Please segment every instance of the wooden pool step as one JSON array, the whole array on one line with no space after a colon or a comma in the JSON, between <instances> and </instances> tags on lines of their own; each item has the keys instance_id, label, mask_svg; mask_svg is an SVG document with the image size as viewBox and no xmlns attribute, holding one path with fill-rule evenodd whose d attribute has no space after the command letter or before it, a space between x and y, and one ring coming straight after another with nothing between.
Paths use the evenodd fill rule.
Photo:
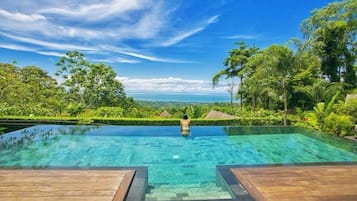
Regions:
<instances>
[{"instance_id":1,"label":"wooden pool step","mask_svg":"<svg viewBox=\"0 0 357 201\"><path fill-rule=\"evenodd\" d=\"M234 175L256 201L298 201L302 200L321 201L348 201L357 200L357 164L353 165L338 165L294 166L262 167L244 167L230 168Z\"/></svg>"},{"instance_id":2,"label":"wooden pool step","mask_svg":"<svg viewBox=\"0 0 357 201\"><path fill-rule=\"evenodd\" d=\"M54 201L58 200L65 201L81 200L90 201L124 201L135 174L135 170L59 170L37 169L35 170L0 170L0 200L15 201L34 201L49 200Z\"/></svg>"}]
</instances>

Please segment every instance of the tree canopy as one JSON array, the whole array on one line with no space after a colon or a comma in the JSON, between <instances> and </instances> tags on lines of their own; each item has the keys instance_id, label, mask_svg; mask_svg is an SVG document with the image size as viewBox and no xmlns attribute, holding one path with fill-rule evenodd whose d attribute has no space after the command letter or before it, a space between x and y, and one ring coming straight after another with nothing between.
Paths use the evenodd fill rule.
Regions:
<instances>
[{"instance_id":1,"label":"tree canopy","mask_svg":"<svg viewBox=\"0 0 357 201\"><path fill-rule=\"evenodd\" d=\"M293 39L285 45L272 45L264 49L258 51L255 47L251 47L243 42L238 42L239 48L233 48L223 63L223 70L219 71L212 79L213 85L217 84L219 79L223 76L227 78L237 77L240 81L238 93L240 96L241 103L245 103L255 110L259 108L275 109L276 110L283 109L284 113L284 124L286 124L288 111L297 108L301 108L304 110L312 110L319 102L327 102L339 91L341 97L357 86L356 79L356 60L357 54L356 50L357 44L355 39L357 28L357 2L352 0L332 3L321 9L313 11L310 17L302 22L301 28L304 36L305 41L300 41ZM295 43L296 48L290 48L291 41Z\"/></svg>"},{"instance_id":2,"label":"tree canopy","mask_svg":"<svg viewBox=\"0 0 357 201\"><path fill-rule=\"evenodd\" d=\"M62 85L66 88L67 94L67 101L73 104L77 104L81 107L86 108L97 108L103 106L121 106L126 97L122 83L117 78L116 80L117 75L111 67L101 63L91 63L86 60L85 59L83 54L76 51L66 52L66 56L61 57L57 63L58 69L55 75L61 75L64 80Z\"/></svg>"},{"instance_id":3,"label":"tree canopy","mask_svg":"<svg viewBox=\"0 0 357 201\"><path fill-rule=\"evenodd\" d=\"M57 113L62 109L64 102L62 98L64 93L63 89L58 85L56 80L48 75L48 73L37 67L33 66L29 66L21 68L15 66L11 64L0 63L0 85L1 113L6 114L27 115L31 114L44 115L49 115Z\"/></svg>"},{"instance_id":4,"label":"tree canopy","mask_svg":"<svg viewBox=\"0 0 357 201\"><path fill-rule=\"evenodd\" d=\"M303 21L301 28L306 40L305 46L318 55L321 60L321 72L330 82L344 82L348 88L353 88L357 86L356 71L355 60L356 62L357 52L356 50L357 46L356 40L357 24L357 2L353 0L346 0L344 1L331 3L321 9L313 11L311 17Z\"/></svg>"}]
</instances>

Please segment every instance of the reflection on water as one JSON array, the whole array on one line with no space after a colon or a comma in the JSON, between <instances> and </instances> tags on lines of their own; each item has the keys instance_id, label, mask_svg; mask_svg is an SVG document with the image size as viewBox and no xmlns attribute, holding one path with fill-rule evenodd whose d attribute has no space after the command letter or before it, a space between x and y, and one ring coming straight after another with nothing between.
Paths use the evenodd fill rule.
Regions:
<instances>
[{"instance_id":1,"label":"reflection on water","mask_svg":"<svg viewBox=\"0 0 357 201\"><path fill-rule=\"evenodd\" d=\"M58 134L65 135L83 135L92 130L98 128L98 126L60 126L62 127L57 126L53 126L49 125L50 126L36 126L23 129L13 132L8 134L0 135L0 149L5 149L10 147L22 145L30 143L33 143L37 141L42 141L55 140L59 138Z\"/></svg>"}]
</instances>

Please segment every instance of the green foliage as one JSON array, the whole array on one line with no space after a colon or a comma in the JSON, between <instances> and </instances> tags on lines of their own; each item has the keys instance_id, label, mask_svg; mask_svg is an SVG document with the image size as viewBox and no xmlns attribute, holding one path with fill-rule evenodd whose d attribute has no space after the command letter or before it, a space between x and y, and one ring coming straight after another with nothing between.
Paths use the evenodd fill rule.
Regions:
<instances>
[{"instance_id":1,"label":"green foliage","mask_svg":"<svg viewBox=\"0 0 357 201\"><path fill-rule=\"evenodd\" d=\"M225 59L224 63L225 69L219 72L212 78L213 86L217 86L219 79L224 75L226 79L238 76L241 77L242 73L249 58L255 54L258 50L258 48L252 47L247 46L243 41L235 43L240 47L232 49L229 53L229 56Z\"/></svg>"},{"instance_id":2,"label":"green foliage","mask_svg":"<svg viewBox=\"0 0 357 201\"><path fill-rule=\"evenodd\" d=\"M296 115L300 118L298 119L303 120L304 118L304 113L302 109L298 107L296 107L295 109Z\"/></svg>"},{"instance_id":3,"label":"green foliage","mask_svg":"<svg viewBox=\"0 0 357 201\"><path fill-rule=\"evenodd\" d=\"M237 49L232 49L229 56L224 62L226 68L217 73L213 78L213 85L217 84L220 77L225 76L226 78L239 77L241 81L238 93L241 95L241 101L251 106L252 110L248 109L247 111L258 111L262 108L275 109L283 109L285 123L290 108L301 108L300 116L305 115L308 119L305 123L305 116L299 120L303 125L307 122L312 126L318 129L323 129L325 122L325 118L331 114L335 100L337 96L333 96L338 92L345 96L347 89L355 90L356 84L356 67L355 63L357 56L355 37L357 30L357 2L352 0L347 0L339 2L334 2L321 9L313 11L312 16L303 22L302 29L306 41L290 40L298 47L295 52L286 46L272 45L247 57L236 56ZM237 115L249 116L249 112L226 108L224 112ZM354 109L344 107L338 112L350 114L355 118ZM303 112L312 108L314 112ZM238 61L243 61L241 66Z\"/></svg>"},{"instance_id":4,"label":"green foliage","mask_svg":"<svg viewBox=\"0 0 357 201\"><path fill-rule=\"evenodd\" d=\"M332 98L336 93L342 90L343 90L343 86L339 83L330 83L322 79L316 79L314 83L311 85L301 86L297 86L295 90L301 92L306 95L306 97L310 99L310 101L314 104L316 104L320 102L326 102Z\"/></svg>"},{"instance_id":5,"label":"green foliage","mask_svg":"<svg viewBox=\"0 0 357 201\"><path fill-rule=\"evenodd\" d=\"M341 101L334 109L335 112L339 114L343 114L348 115L352 117L354 123L357 124L357 99L353 99L349 101L346 103Z\"/></svg>"},{"instance_id":6,"label":"green foliage","mask_svg":"<svg viewBox=\"0 0 357 201\"><path fill-rule=\"evenodd\" d=\"M203 108L197 105L193 105L195 106L189 106L186 111L186 114L191 118L202 118L204 114L204 112Z\"/></svg>"},{"instance_id":7,"label":"green foliage","mask_svg":"<svg viewBox=\"0 0 357 201\"><path fill-rule=\"evenodd\" d=\"M117 76L112 67L106 65L102 63L91 63L85 60L84 54L74 51L68 51L65 56L60 58L57 64L58 68L56 75L61 75L64 80L63 85L68 89L66 98L67 102L79 104L85 108L97 108L103 106L121 106L125 99L125 94L123 86L116 78Z\"/></svg>"},{"instance_id":8,"label":"green foliage","mask_svg":"<svg viewBox=\"0 0 357 201\"><path fill-rule=\"evenodd\" d=\"M289 87L296 65L296 55L288 47L276 45L272 45L250 58L247 63L248 68L246 69L244 74L245 78L239 91L241 93L246 95L247 99L251 101L253 109L255 109L257 105L257 101L260 100L264 106L263 101L268 102L268 107L271 108L271 104L274 100L276 103L280 95L282 98L282 102L284 106L284 123L287 124L287 119Z\"/></svg>"},{"instance_id":9,"label":"green foliage","mask_svg":"<svg viewBox=\"0 0 357 201\"><path fill-rule=\"evenodd\" d=\"M242 41L235 43L240 47L232 49L229 53L229 56L225 59L224 63L225 69L224 69L220 71L216 74L214 76L212 79L212 83L214 87L218 85L220 79L224 76L227 81L227 79L231 79L231 83L228 84L228 92L230 93L231 99L231 106L233 103L233 98L234 94L233 93L234 83L233 78L238 77L239 77L242 83L244 71L248 62L249 58L250 58L258 52L258 48L254 47L250 47L247 45ZM241 98L240 102L241 100L242 102L242 96Z\"/></svg>"},{"instance_id":10,"label":"green foliage","mask_svg":"<svg viewBox=\"0 0 357 201\"><path fill-rule=\"evenodd\" d=\"M84 111L84 108L82 104L77 104L71 103L66 107L66 111L70 114L70 116L74 117L72 116L77 116Z\"/></svg>"},{"instance_id":11,"label":"green foliage","mask_svg":"<svg viewBox=\"0 0 357 201\"><path fill-rule=\"evenodd\" d=\"M62 108L61 106L65 104L62 99L64 92L62 88L58 86L56 80L50 77L46 72L39 68L34 66L31 66L20 68L13 65L0 63L0 115L54 115L61 112Z\"/></svg>"},{"instance_id":12,"label":"green foliage","mask_svg":"<svg viewBox=\"0 0 357 201\"><path fill-rule=\"evenodd\" d=\"M352 134L353 130L353 122L350 116L344 115L338 115L332 112L324 119L325 124L324 125L324 131L326 131L332 133L341 137L346 136L344 135Z\"/></svg>"},{"instance_id":13,"label":"green foliage","mask_svg":"<svg viewBox=\"0 0 357 201\"><path fill-rule=\"evenodd\" d=\"M267 110L262 108L256 109L255 109L248 107L230 107L229 105L225 104L217 104L212 107L212 110L220 111L221 112L236 116L240 118L246 118L250 119L261 118L274 118L283 119L283 112L281 111Z\"/></svg>"},{"instance_id":14,"label":"green foliage","mask_svg":"<svg viewBox=\"0 0 357 201\"><path fill-rule=\"evenodd\" d=\"M322 102L318 103L314 108L313 112L306 113L307 121L310 126L316 129L328 132L342 137L346 135L351 135L353 132L353 125L355 124L356 120L357 105L357 101L351 101L347 104L341 101L337 105L335 103L341 93L337 92L331 99L327 104ZM296 125L302 125L300 123Z\"/></svg>"},{"instance_id":15,"label":"green foliage","mask_svg":"<svg viewBox=\"0 0 357 201\"><path fill-rule=\"evenodd\" d=\"M352 88L356 87L357 83L355 66L355 62L357 55L355 37L357 30L357 20L356 16L357 10L357 3L353 0L344 0L346 1L336 2L329 4L323 8L318 10L314 10L311 17L303 21L302 26L302 30L306 39L305 46L310 50L320 57L322 64L321 69L323 74L332 82L343 82L348 83L347 87Z\"/></svg>"},{"instance_id":16,"label":"green foliage","mask_svg":"<svg viewBox=\"0 0 357 201\"><path fill-rule=\"evenodd\" d=\"M320 130L324 130L325 126L325 118L330 115L330 114L333 110L333 106L334 106L336 100L340 94L340 92L337 92L331 99L327 104L323 102L318 103L313 109L313 112L310 112L307 114L309 123L315 128L319 129Z\"/></svg>"},{"instance_id":17,"label":"green foliage","mask_svg":"<svg viewBox=\"0 0 357 201\"><path fill-rule=\"evenodd\" d=\"M103 117L123 117L124 111L124 109L120 107L99 107L101 108L97 108L95 111L96 116Z\"/></svg>"}]
</instances>

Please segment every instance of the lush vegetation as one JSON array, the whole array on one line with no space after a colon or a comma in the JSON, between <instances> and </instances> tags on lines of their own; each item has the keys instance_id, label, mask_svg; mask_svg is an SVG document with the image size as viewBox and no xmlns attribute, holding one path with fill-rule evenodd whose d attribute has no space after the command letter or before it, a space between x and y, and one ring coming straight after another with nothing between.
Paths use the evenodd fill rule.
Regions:
<instances>
[{"instance_id":1,"label":"lush vegetation","mask_svg":"<svg viewBox=\"0 0 357 201\"><path fill-rule=\"evenodd\" d=\"M293 38L284 45L273 45L261 50L255 47L250 47L243 42L237 42L238 47L231 50L227 58L224 62L224 69L218 72L211 80L215 86L221 78L230 79L237 77L240 81L238 94L243 107L249 107L253 110L263 109L283 111L284 125L287 125L288 114L296 114L296 117L290 115L298 124L312 127L340 135L352 134L353 126L356 122L356 111L356 102L343 103L347 93L356 93L356 70L357 44L355 39L357 28L357 2L352 0L332 3L319 10L314 10L311 17L303 21L301 27L304 37L304 42ZM228 88L229 92L233 90Z\"/></svg>"},{"instance_id":2,"label":"lush vegetation","mask_svg":"<svg viewBox=\"0 0 357 201\"><path fill-rule=\"evenodd\" d=\"M63 120L88 123L92 122L101 123L128 124L150 124L160 125L175 124L184 112L193 120L193 124L209 125L220 124L226 125L237 124L243 125L280 124L286 125L290 123L314 128L336 134L341 136L353 133L353 125L357 123L357 100L352 100L345 103L346 94L357 94L356 60L357 2L352 0L347 0L340 2L332 3L321 9L313 11L311 17L303 21L301 27L304 37L303 41L292 39L285 45L278 45L274 44L264 49L260 49L249 45L242 41L236 43L237 47L229 51L228 57L223 62L224 68L211 79L215 87L223 78L228 81L228 91L231 96L231 103L200 104L140 102L134 100L126 95L123 85L116 79L117 75L111 66L101 63L90 63L81 52L70 51L58 60L56 76L60 77L61 83L39 67L35 66L18 67L14 64L0 63L0 116L4 119ZM240 117L235 120L207 120L203 119L212 109ZM238 94L233 93L235 84L229 81L239 79ZM163 118L159 115L166 110L171 116ZM233 98L239 98L240 104L233 103Z\"/></svg>"},{"instance_id":3,"label":"lush vegetation","mask_svg":"<svg viewBox=\"0 0 357 201\"><path fill-rule=\"evenodd\" d=\"M67 53L65 57L59 58L57 75L62 76L63 82L60 84L46 72L40 68L35 66L18 67L12 64L8 64L0 63L0 100L0 115L37 116L78 116L82 115L93 116L109 116L114 115L118 117L130 116L135 117L140 117L147 112L140 112L146 110L134 102L132 98L126 96L123 86L116 78L117 75L111 67L101 63L91 63L85 60L83 54L75 51Z\"/></svg>"}]
</instances>

